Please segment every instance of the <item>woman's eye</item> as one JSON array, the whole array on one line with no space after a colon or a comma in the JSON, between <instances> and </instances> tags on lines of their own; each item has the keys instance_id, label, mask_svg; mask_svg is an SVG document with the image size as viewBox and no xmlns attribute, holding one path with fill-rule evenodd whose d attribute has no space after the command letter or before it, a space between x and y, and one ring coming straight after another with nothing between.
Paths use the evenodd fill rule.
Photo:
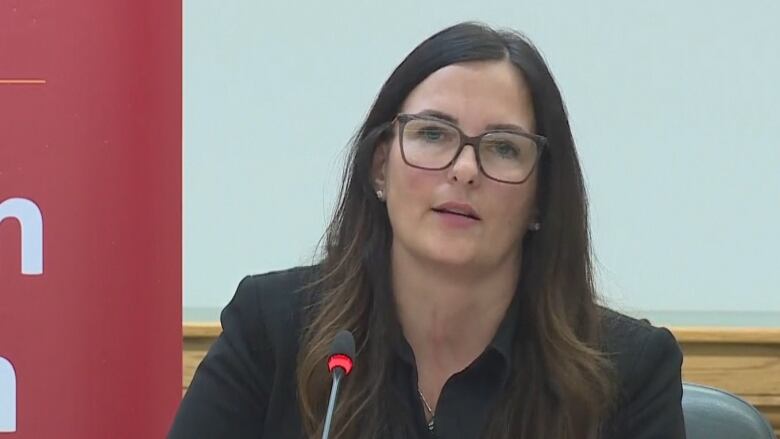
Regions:
<instances>
[{"instance_id":1,"label":"woman's eye","mask_svg":"<svg viewBox=\"0 0 780 439\"><path fill-rule=\"evenodd\" d=\"M420 131L420 136L426 140L431 141L436 141L440 140L444 137L444 133L440 129L436 128L427 128Z\"/></svg>"},{"instance_id":2,"label":"woman's eye","mask_svg":"<svg viewBox=\"0 0 780 439\"><path fill-rule=\"evenodd\" d=\"M503 157L508 158L517 158L519 154L518 148L511 144L507 143L501 143L494 145L494 151Z\"/></svg>"}]
</instances>

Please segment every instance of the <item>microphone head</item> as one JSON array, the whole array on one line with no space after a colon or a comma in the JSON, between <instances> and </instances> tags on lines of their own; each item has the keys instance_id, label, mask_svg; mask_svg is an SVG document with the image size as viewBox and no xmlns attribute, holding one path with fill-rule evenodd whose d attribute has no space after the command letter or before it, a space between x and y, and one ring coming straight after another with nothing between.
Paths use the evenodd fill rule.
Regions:
<instances>
[{"instance_id":1,"label":"microphone head","mask_svg":"<svg viewBox=\"0 0 780 439\"><path fill-rule=\"evenodd\" d=\"M346 376L348 375L352 369L353 365L353 360L355 356L355 343L354 338L351 332L347 330L340 330L336 335L331 345L330 353L328 361L328 367L331 373L337 368L341 368Z\"/></svg>"}]
</instances>

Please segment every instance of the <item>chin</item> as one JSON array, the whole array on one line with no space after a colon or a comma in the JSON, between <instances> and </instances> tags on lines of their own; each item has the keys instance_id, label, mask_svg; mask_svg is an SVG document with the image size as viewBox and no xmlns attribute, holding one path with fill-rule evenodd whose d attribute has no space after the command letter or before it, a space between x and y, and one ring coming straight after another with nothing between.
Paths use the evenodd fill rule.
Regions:
<instances>
[{"instance_id":1,"label":"chin","mask_svg":"<svg viewBox=\"0 0 780 439\"><path fill-rule=\"evenodd\" d=\"M394 238L394 245L399 252L424 265L458 268L474 267L484 263L485 255L480 252L479 243L472 237L463 237L459 239L434 232L418 230L417 233L409 234L402 238L398 234Z\"/></svg>"},{"instance_id":2,"label":"chin","mask_svg":"<svg viewBox=\"0 0 780 439\"><path fill-rule=\"evenodd\" d=\"M424 253L431 261L438 264L462 267L477 264L479 260L477 253L472 245L459 245L455 242L434 242Z\"/></svg>"}]
</instances>

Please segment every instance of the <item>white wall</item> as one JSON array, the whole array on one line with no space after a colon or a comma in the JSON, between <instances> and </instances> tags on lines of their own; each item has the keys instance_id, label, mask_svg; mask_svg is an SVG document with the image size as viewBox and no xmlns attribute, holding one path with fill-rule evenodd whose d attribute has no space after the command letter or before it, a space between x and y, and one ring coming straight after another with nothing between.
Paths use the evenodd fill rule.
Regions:
<instances>
[{"instance_id":1,"label":"white wall","mask_svg":"<svg viewBox=\"0 0 780 439\"><path fill-rule=\"evenodd\" d=\"M184 307L223 307L243 275L291 266L308 260L326 224L336 194L344 148L388 74L417 43L439 29L472 18L525 31L542 50L558 80L569 109L590 192L594 239L604 293L619 308L667 310L756 310L780 312L780 141L780 3L774 0L734 2L670 1L639 2L515 1L278 2L186 0L185 5Z\"/></svg>"}]
</instances>

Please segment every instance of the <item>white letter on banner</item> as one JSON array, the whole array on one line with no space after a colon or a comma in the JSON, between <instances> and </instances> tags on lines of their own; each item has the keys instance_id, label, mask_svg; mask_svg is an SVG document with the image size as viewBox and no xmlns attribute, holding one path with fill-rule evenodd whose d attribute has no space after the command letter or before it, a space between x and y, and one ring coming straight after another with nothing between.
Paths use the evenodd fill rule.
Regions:
<instances>
[{"instance_id":1,"label":"white letter on banner","mask_svg":"<svg viewBox=\"0 0 780 439\"><path fill-rule=\"evenodd\" d=\"M41 211L35 203L30 200L22 198L11 198L0 203L0 223L9 218L15 218L20 222L22 246L21 245L22 275L41 275L43 272L43 223Z\"/></svg>"},{"instance_id":2,"label":"white letter on banner","mask_svg":"<svg viewBox=\"0 0 780 439\"><path fill-rule=\"evenodd\" d=\"M16 375L12 364L5 358L0 355L0 433L11 433L16 431L16 406L17 402L16 391Z\"/></svg>"}]
</instances>

